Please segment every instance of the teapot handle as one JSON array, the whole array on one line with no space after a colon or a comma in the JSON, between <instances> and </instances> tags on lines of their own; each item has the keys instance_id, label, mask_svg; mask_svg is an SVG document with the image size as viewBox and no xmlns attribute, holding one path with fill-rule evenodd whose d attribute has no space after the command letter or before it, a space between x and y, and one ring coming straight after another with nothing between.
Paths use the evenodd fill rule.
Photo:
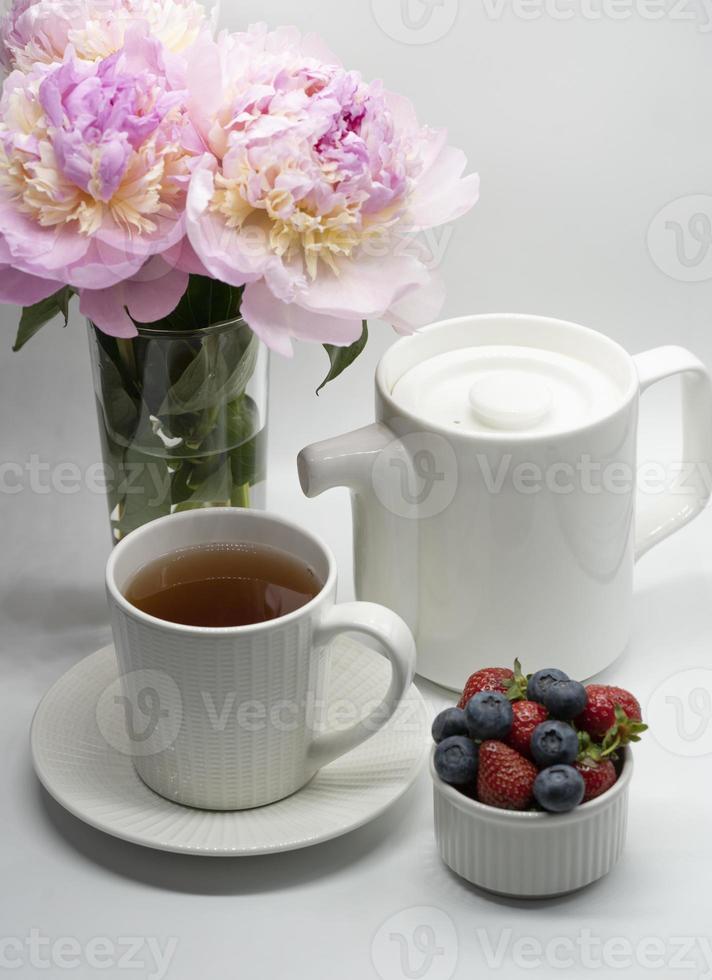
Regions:
<instances>
[{"instance_id":1,"label":"teapot handle","mask_svg":"<svg viewBox=\"0 0 712 980\"><path fill-rule=\"evenodd\" d=\"M682 378L683 461L686 465L672 488L663 495L643 497L639 492L636 537L636 560L653 547L694 519L708 504L712 490L712 381L706 368L696 356L682 347L666 346L637 355L633 359L639 376L641 393L658 382L680 374Z\"/></svg>"}]
</instances>

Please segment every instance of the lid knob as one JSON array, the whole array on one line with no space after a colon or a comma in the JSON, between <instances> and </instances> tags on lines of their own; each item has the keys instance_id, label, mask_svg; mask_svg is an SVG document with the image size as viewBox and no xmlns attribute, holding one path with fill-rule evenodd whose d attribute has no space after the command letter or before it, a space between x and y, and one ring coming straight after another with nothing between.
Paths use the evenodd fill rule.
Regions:
<instances>
[{"instance_id":1,"label":"lid knob","mask_svg":"<svg viewBox=\"0 0 712 980\"><path fill-rule=\"evenodd\" d=\"M527 372L514 370L494 370L486 373L479 377L470 390L470 401L472 409L480 421L489 427L514 431L529 429L543 420L550 412L553 402L551 389L544 379Z\"/></svg>"}]
</instances>

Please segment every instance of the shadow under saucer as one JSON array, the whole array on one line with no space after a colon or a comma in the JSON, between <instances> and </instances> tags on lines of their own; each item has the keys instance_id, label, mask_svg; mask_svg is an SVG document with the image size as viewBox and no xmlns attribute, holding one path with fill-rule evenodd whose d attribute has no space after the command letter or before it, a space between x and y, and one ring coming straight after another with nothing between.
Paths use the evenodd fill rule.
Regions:
<instances>
[{"instance_id":1,"label":"shadow under saucer","mask_svg":"<svg viewBox=\"0 0 712 980\"><path fill-rule=\"evenodd\" d=\"M157 888L197 895L238 895L255 894L296 887L337 873L383 850L393 835L412 832L416 819L412 799L416 789L413 785L391 808L368 824L339 838L314 845L318 850L318 860L312 847L273 855L234 858L185 855L149 849L110 836L87 825L64 809L38 782L36 787L38 803L50 830L77 853L113 874Z\"/></svg>"}]
</instances>

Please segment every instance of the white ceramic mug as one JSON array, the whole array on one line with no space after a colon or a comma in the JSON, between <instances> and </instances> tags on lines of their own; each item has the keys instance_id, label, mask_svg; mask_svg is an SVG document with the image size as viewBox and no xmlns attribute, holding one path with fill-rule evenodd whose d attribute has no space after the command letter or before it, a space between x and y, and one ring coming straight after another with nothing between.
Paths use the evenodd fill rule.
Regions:
<instances>
[{"instance_id":1,"label":"white ceramic mug","mask_svg":"<svg viewBox=\"0 0 712 980\"><path fill-rule=\"evenodd\" d=\"M712 388L707 370L695 356L680 347L666 347L633 357L606 336L572 323L524 315L486 315L438 323L398 342L383 356L376 374L376 424L304 449L298 461L303 492L312 497L334 486L348 486L353 494L356 591L359 599L381 602L401 614L416 635L419 674L452 689L461 689L468 674L479 666L510 664L517 655L525 666L556 665L578 679L592 676L608 665L625 649L631 630L634 561L694 517L707 505L712 454ZM680 459L689 464L675 489L646 496L635 492L639 396L654 383L678 374L682 376L684 444ZM564 376L566 364L578 366L571 377ZM552 391L561 399L552 406Z\"/></svg>"},{"instance_id":2,"label":"white ceramic mug","mask_svg":"<svg viewBox=\"0 0 712 980\"><path fill-rule=\"evenodd\" d=\"M247 809L274 802L299 790L322 767L365 741L387 722L411 685L415 664L414 642L408 627L392 611L370 603L335 604L337 569L331 552L320 540L287 520L261 512L228 508L190 511L159 519L131 533L114 549L107 566L106 581L132 757L139 776L152 790L178 803L215 810ZM231 628L190 627L159 620L135 608L123 594L136 572L151 561L179 549L225 542L249 542L278 548L300 558L314 570L323 587L317 596L301 608L273 621ZM323 701L329 642L340 634L354 631L375 640L392 665L392 680L381 704L368 716L346 730L321 733L316 730Z\"/></svg>"}]
</instances>

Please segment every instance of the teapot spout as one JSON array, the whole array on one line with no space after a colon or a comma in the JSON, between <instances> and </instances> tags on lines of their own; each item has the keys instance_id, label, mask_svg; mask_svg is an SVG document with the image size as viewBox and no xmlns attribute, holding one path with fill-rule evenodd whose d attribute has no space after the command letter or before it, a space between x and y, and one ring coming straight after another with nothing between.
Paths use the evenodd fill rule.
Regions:
<instances>
[{"instance_id":1,"label":"teapot spout","mask_svg":"<svg viewBox=\"0 0 712 980\"><path fill-rule=\"evenodd\" d=\"M382 485L384 471L395 475L398 482L402 468L374 467L384 453L406 466L410 465L407 451L392 430L379 422L345 435L309 446L298 455L298 467L300 482L305 495L312 498L331 488L346 487L351 490L353 513L354 543L354 583L358 599L379 603L396 611L415 632L418 625L418 522L399 516L399 507L388 507L389 487Z\"/></svg>"},{"instance_id":2,"label":"teapot spout","mask_svg":"<svg viewBox=\"0 0 712 980\"><path fill-rule=\"evenodd\" d=\"M313 498L332 488L347 487L357 494L369 484L375 458L395 437L384 425L374 424L361 429L314 444L302 450L297 459L298 473L302 490L307 497Z\"/></svg>"}]
</instances>

